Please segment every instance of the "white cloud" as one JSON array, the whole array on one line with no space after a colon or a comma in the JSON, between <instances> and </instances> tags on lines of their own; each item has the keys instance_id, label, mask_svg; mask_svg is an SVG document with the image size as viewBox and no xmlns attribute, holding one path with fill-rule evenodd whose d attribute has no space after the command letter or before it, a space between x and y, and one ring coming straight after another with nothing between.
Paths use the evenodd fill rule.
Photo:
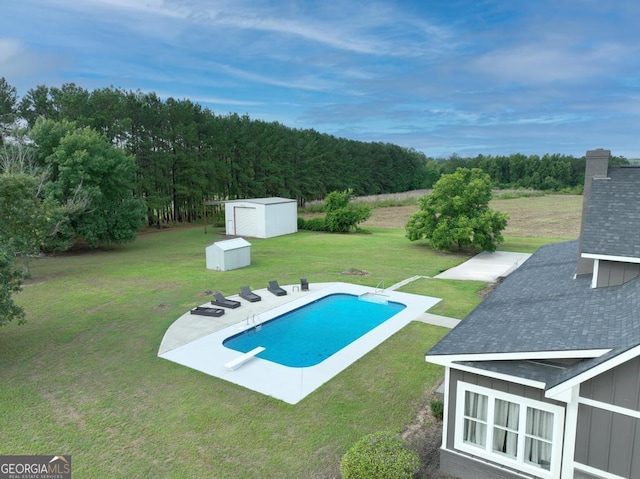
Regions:
<instances>
[{"instance_id":1,"label":"white cloud","mask_svg":"<svg viewBox=\"0 0 640 479\"><path fill-rule=\"evenodd\" d=\"M70 0L41 0L36 3L45 4L66 10L79 11L91 13L96 13L96 8L103 10L108 10L114 13L129 13L151 15L156 15L173 18L183 18L189 15L189 10L183 6L163 0L84 0L80 1Z\"/></svg>"},{"instance_id":2,"label":"white cloud","mask_svg":"<svg viewBox=\"0 0 640 479\"><path fill-rule=\"evenodd\" d=\"M267 85L303 90L318 91L327 91L336 88L338 85L330 80L326 80L309 74L295 77L297 78L282 79L262 73L257 73L223 64L209 63L214 69L223 72L239 79Z\"/></svg>"},{"instance_id":3,"label":"white cloud","mask_svg":"<svg viewBox=\"0 0 640 479\"><path fill-rule=\"evenodd\" d=\"M54 56L46 56L36 52L28 48L23 41L13 38L0 38L0 71L2 76L6 77L9 82L14 86L21 88L25 80L31 77L50 73L57 70L66 63L61 58ZM36 85L29 85L30 88Z\"/></svg>"},{"instance_id":4,"label":"white cloud","mask_svg":"<svg viewBox=\"0 0 640 479\"><path fill-rule=\"evenodd\" d=\"M540 84L558 82L589 82L595 77L609 76L631 55L636 55L636 46L626 44L615 40L589 39L589 31L576 31L568 34L548 34L523 40L521 35L512 34L512 38L505 38L506 47L498 48L480 55L469 63L471 68L486 75L493 77L502 83L515 82L526 84Z\"/></svg>"},{"instance_id":5,"label":"white cloud","mask_svg":"<svg viewBox=\"0 0 640 479\"><path fill-rule=\"evenodd\" d=\"M418 21L409 16L404 17L393 7L380 4L353 4L349 2L341 2L339 8L319 4L311 13L295 9L289 12L286 8L268 9L240 3L235 3L215 8L206 8L206 3L193 9L194 16L210 24L236 29L273 33L286 37L291 37L340 50L361 54L399 57L441 53L446 46L451 44L451 36L445 28L430 24L423 20Z\"/></svg>"},{"instance_id":6,"label":"white cloud","mask_svg":"<svg viewBox=\"0 0 640 479\"><path fill-rule=\"evenodd\" d=\"M3 69L7 67L10 61L15 59L19 55L23 49L22 44L19 40L8 38L0 38L0 65Z\"/></svg>"}]
</instances>

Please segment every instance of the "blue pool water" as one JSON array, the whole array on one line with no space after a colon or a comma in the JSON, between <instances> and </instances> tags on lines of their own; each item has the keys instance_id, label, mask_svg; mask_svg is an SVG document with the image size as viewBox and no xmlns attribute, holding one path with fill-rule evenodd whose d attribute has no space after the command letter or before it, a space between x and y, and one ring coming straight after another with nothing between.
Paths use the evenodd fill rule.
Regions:
<instances>
[{"instance_id":1,"label":"blue pool water","mask_svg":"<svg viewBox=\"0 0 640 479\"><path fill-rule=\"evenodd\" d=\"M349 294L331 294L227 339L223 342L224 346L245 353L261 345L266 348L258 357L291 367L306 367L318 364L396 314L407 306L396 302L385 304L359 300L357 296Z\"/></svg>"}]
</instances>

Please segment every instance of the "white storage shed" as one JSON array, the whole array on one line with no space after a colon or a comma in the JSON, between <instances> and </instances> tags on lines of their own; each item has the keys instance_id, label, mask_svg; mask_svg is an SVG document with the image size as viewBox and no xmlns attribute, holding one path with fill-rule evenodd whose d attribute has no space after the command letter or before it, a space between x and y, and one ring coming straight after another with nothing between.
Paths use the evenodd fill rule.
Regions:
<instances>
[{"instance_id":1,"label":"white storage shed","mask_svg":"<svg viewBox=\"0 0 640 479\"><path fill-rule=\"evenodd\" d=\"M226 234L230 235L263 238L268 238L297 232L297 200L277 197L229 201L225 203Z\"/></svg>"},{"instance_id":2,"label":"white storage shed","mask_svg":"<svg viewBox=\"0 0 640 479\"><path fill-rule=\"evenodd\" d=\"M251 265L250 248L251 244L241 237L233 239L216 242L206 248L206 268L212 270L225 271L239 268Z\"/></svg>"}]
</instances>

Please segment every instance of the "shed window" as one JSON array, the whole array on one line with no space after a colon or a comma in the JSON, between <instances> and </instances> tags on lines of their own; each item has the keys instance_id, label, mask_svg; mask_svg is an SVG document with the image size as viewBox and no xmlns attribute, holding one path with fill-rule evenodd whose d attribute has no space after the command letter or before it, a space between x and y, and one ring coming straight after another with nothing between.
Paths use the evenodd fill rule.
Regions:
<instances>
[{"instance_id":1,"label":"shed window","mask_svg":"<svg viewBox=\"0 0 640 479\"><path fill-rule=\"evenodd\" d=\"M456 421L455 448L525 472L532 473L539 477L550 478L559 477L562 434L564 410L558 406L462 382L458 382L457 407L463 411L462 417Z\"/></svg>"}]
</instances>

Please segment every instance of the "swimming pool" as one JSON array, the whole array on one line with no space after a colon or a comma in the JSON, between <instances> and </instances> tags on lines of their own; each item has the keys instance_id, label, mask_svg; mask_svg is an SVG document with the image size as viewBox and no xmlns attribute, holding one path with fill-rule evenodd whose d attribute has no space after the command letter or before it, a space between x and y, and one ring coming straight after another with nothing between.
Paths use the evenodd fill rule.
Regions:
<instances>
[{"instance_id":1,"label":"swimming pool","mask_svg":"<svg viewBox=\"0 0 640 479\"><path fill-rule=\"evenodd\" d=\"M187 312L174 323L179 333L189 335L189 340L169 341L173 333L167 332L159 357L215 377L295 405L301 400L393 335L414 319L440 301L436 298L388 290L384 290L382 295L374 288L347 283L313 283L309 291L301 292L296 285L280 285L288 291L288 296L276 297L265 290L256 290L262 297L262 301L254 303L243 302L242 307L228 311L220 318L198 317ZM329 296L344 294L367 297L372 300L380 298L406 306L398 312L315 365L303 367L293 367L262 358L261 354L233 370L229 370L225 365L245 353L227 347L224 343L230 338L255 329L261 324L265 331L272 320ZM226 325L206 332L207 325L227 321ZM216 392L216 385L211 383L212 393Z\"/></svg>"},{"instance_id":2,"label":"swimming pool","mask_svg":"<svg viewBox=\"0 0 640 479\"><path fill-rule=\"evenodd\" d=\"M267 348L256 356L288 367L307 367L317 365L363 335L384 322L405 308L405 305L397 302L377 302L362 300L358 295L338 293L325 296L226 339L223 343L225 347L245 353L259 346Z\"/></svg>"}]
</instances>

